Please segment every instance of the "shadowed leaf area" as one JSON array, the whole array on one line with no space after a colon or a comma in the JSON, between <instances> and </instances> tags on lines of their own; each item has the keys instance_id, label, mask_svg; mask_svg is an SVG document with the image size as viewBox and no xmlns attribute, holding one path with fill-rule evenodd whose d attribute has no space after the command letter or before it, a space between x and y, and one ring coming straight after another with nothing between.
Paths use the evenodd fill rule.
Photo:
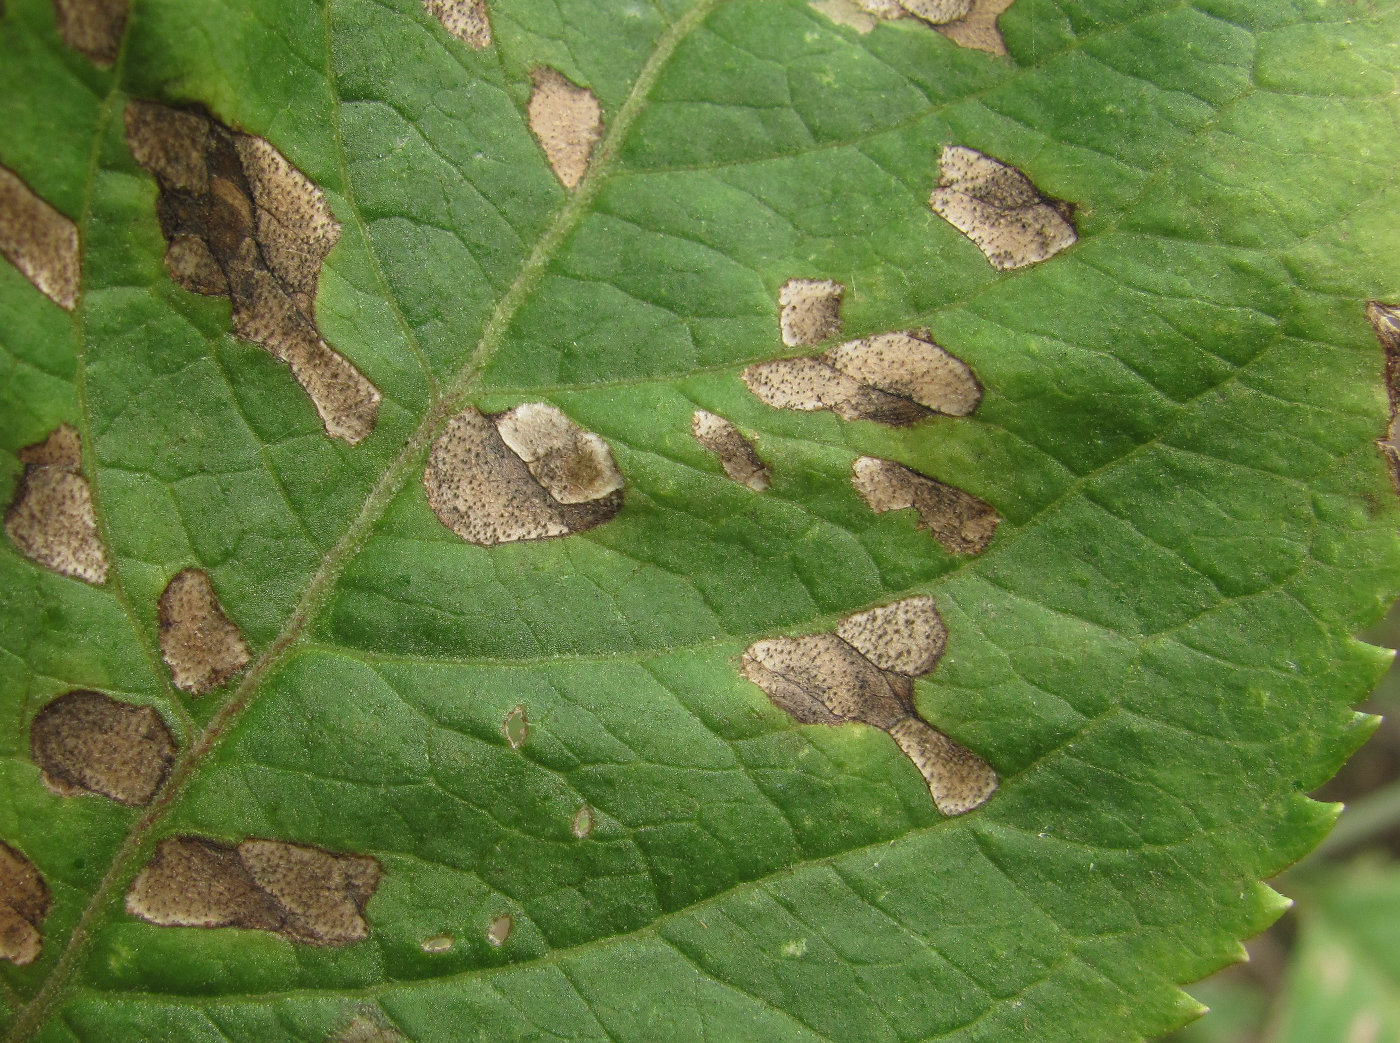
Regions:
<instances>
[{"instance_id":1,"label":"shadowed leaf area","mask_svg":"<svg viewBox=\"0 0 1400 1043\"><path fill-rule=\"evenodd\" d=\"M1283 907L1262 882L1320 842L1336 810L1309 799L1373 727L1354 711L1389 659L1353 637L1400 587L1383 352L1366 303L1400 304L1398 0L1026 0L950 4L875 0L6 0L0 33L0 576L0 1026L11 1040L1064 1040L1132 1040L1178 1027L1201 1009L1180 987L1229 962Z\"/></svg>"}]
</instances>

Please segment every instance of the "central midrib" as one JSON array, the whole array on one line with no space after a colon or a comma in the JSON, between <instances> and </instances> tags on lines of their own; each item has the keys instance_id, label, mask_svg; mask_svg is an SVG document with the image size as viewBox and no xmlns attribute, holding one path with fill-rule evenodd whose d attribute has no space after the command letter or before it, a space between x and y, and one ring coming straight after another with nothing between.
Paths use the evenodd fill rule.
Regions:
<instances>
[{"instance_id":1,"label":"central midrib","mask_svg":"<svg viewBox=\"0 0 1400 1043\"><path fill-rule=\"evenodd\" d=\"M346 565L362 548L375 524L418 466L436 431L460 408L486 363L501 348L512 320L530 296L560 248L586 212L616 162L622 144L660 74L682 40L700 24L711 10L729 0L701 0L664 31L594 152L585 178L569 196L523 263L515 279L492 311L475 349L445 391L438 396L405 445L381 475L356 516L316 571L280 632L253 663L238 686L176 762L161 792L130 830L68 938L67 945L37 993L16 1019L9 1039L17 1042L32 1036L67 987L89 945L93 925L114 899L117 887L150 844L155 827L170 812L198 770L241 714L256 700L263 681L286 659L310 621L316 617ZM97 137L101 140L111 112L105 113Z\"/></svg>"}]
</instances>

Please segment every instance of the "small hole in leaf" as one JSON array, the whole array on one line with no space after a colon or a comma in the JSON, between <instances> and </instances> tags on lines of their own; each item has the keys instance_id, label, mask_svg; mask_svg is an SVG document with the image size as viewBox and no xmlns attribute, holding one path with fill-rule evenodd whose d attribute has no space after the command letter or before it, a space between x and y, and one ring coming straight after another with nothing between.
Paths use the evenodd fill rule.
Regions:
<instances>
[{"instance_id":1,"label":"small hole in leaf","mask_svg":"<svg viewBox=\"0 0 1400 1043\"><path fill-rule=\"evenodd\" d=\"M518 749L527 741L530 731L530 725L523 705L517 705L508 713L503 722L503 732L513 749Z\"/></svg>"},{"instance_id":2,"label":"small hole in leaf","mask_svg":"<svg viewBox=\"0 0 1400 1043\"><path fill-rule=\"evenodd\" d=\"M455 946L455 938L449 934L441 934L424 939L419 945L423 952L430 954L438 954L450 951Z\"/></svg>"},{"instance_id":3,"label":"small hole in leaf","mask_svg":"<svg viewBox=\"0 0 1400 1043\"><path fill-rule=\"evenodd\" d=\"M595 816L591 806L585 805L578 810L572 820L571 831L576 838L582 839L590 835L595 826Z\"/></svg>"},{"instance_id":4,"label":"small hole in leaf","mask_svg":"<svg viewBox=\"0 0 1400 1043\"><path fill-rule=\"evenodd\" d=\"M487 940L493 947L500 948L505 944L513 930L513 917L507 913L494 918L490 923L487 934Z\"/></svg>"}]
</instances>

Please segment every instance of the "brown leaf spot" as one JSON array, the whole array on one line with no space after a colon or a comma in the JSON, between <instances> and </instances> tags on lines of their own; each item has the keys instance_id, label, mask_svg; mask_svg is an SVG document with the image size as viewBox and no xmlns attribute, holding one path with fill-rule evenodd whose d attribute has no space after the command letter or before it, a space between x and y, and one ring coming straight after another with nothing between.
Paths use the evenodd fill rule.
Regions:
<instances>
[{"instance_id":1,"label":"brown leaf spot","mask_svg":"<svg viewBox=\"0 0 1400 1043\"><path fill-rule=\"evenodd\" d=\"M504 946L513 930L513 917L507 913L494 918L490 923L487 933L487 939L491 946L498 948Z\"/></svg>"},{"instance_id":2,"label":"brown leaf spot","mask_svg":"<svg viewBox=\"0 0 1400 1043\"><path fill-rule=\"evenodd\" d=\"M1374 301L1367 302L1366 313L1383 351L1385 362L1385 377L1390 409L1390 419L1385 436L1377 443L1388 463L1396 490L1400 493L1400 306Z\"/></svg>"},{"instance_id":3,"label":"brown leaf spot","mask_svg":"<svg viewBox=\"0 0 1400 1043\"><path fill-rule=\"evenodd\" d=\"M1008 51L1003 37L998 26L998 19L1012 4L1015 0L974 0L970 11L962 18L934 27L941 33L956 44L965 48L979 50L996 55L1006 55Z\"/></svg>"},{"instance_id":4,"label":"brown leaf spot","mask_svg":"<svg viewBox=\"0 0 1400 1043\"><path fill-rule=\"evenodd\" d=\"M956 416L970 415L980 401L982 388L967 365L916 331L883 334L838 345L818 358L781 359L749 366L741 376L752 392L769 406L803 411L830 410L847 420L863 419L895 426L909 425L937 413Z\"/></svg>"},{"instance_id":5,"label":"brown leaf spot","mask_svg":"<svg viewBox=\"0 0 1400 1043\"><path fill-rule=\"evenodd\" d=\"M239 629L224 612L207 573L199 569L187 568L171 579L158 602L159 640L162 657L170 669L175 686L196 695L202 695L222 684L247 665L250 655Z\"/></svg>"},{"instance_id":6,"label":"brown leaf spot","mask_svg":"<svg viewBox=\"0 0 1400 1043\"><path fill-rule=\"evenodd\" d=\"M51 906L51 898L48 888L30 861L10 845L0 842L0 957L17 965L26 965L35 961L42 951L43 939L40 928Z\"/></svg>"},{"instance_id":7,"label":"brown leaf spot","mask_svg":"<svg viewBox=\"0 0 1400 1043\"><path fill-rule=\"evenodd\" d=\"M149 863L133 881L125 901L130 913L158 926L237 927L275 932L295 942L324 946L341 946L365 939L370 931L362 913L381 880L381 866L373 857L332 853L321 848L271 840L249 839L235 846L205 838L187 836L164 839Z\"/></svg>"},{"instance_id":8,"label":"brown leaf spot","mask_svg":"<svg viewBox=\"0 0 1400 1043\"><path fill-rule=\"evenodd\" d=\"M17 456L27 465L5 518L5 530L14 545L28 558L55 572L95 584L105 583L108 567L105 550L100 539L90 485L81 470L81 446L79 433L71 425L61 424L44 442L22 448Z\"/></svg>"},{"instance_id":9,"label":"brown leaf spot","mask_svg":"<svg viewBox=\"0 0 1400 1043\"><path fill-rule=\"evenodd\" d=\"M966 17L972 9L973 4L972 0L899 0L900 5L909 13L922 20L935 25L942 25Z\"/></svg>"},{"instance_id":10,"label":"brown leaf spot","mask_svg":"<svg viewBox=\"0 0 1400 1043\"><path fill-rule=\"evenodd\" d=\"M692 432L699 443L719 457L723 470L730 479L756 492L766 491L770 485L770 470L759 457L752 443L727 419L704 410L696 410L692 417Z\"/></svg>"},{"instance_id":11,"label":"brown leaf spot","mask_svg":"<svg viewBox=\"0 0 1400 1043\"><path fill-rule=\"evenodd\" d=\"M983 500L892 461L865 456L857 459L853 465L852 484L875 513L911 508L917 512L921 526L929 531L950 553L962 555L978 554L985 550L992 538L1000 519L995 510Z\"/></svg>"},{"instance_id":12,"label":"brown leaf spot","mask_svg":"<svg viewBox=\"0 0 1400 1043\"><path fill-rule=\"evenodd\" d=\"M531 72L534 87L528 105L529 126L540 142L550 166L565 188L572 190L580 183L586 171L593 149L602 136L601 108L593 92L574 84L556 70L542 66Z\"/></svg>"},{"instance_id":13,"label":"brown leaf spot","mask_svg":"<svg viewBox=\"0 0 1400 1043\"><path fill-rule=\"evenodd\" d=\"M168 728L154 707L132 705L93 691L75 690L53 700L40 711L31 725L31 753L46 786L60 795L71 796L86 792L98 794L131 806L147 805L165 780L176 753L176 744Z\"/></svg>"},{"instance_id":14,"label":"brown leaf spot","mask_svg":"<svg viewBox=\"0 0 1400 1043\"><path fill-rule=\"evenodd\" d=\"M158 215L168 245L165 264L175 281L192 292L231 299L235 334L258 344L289 367L312 401L328 434L355 445L373 430L381 394L356 367L321 338L313 311L322 263L338 239L340 229L321 191L264 139L234 131L202 111L177 109L151 102L133 101L126 108L126 138L135 161L155 176L160 188Z\"/></svg>"},{"instance_id":15,"label":"brown leaf spot","mask_svg":"<svg viewBox=\"0 0 1400 1043\"><path fill-rule=\"evenodd\" d=\"M423 0L425 9L441 23L447 31L464 43L476 49L484 49L492 43L492 33L487 9L486 0Z\"/></svg>"},{"instance_id":16,"label":"brown leaf spot","mask_svg":"<svg viewBox=\"0 0 1400 1043\"><path fill-rule=\"evenodd\" d=\"M929 200L933 210L976 244L995 269L1012 270L1046 260L1077 241L1069 204L1043 196L1023 172L971 148L947 145L941 155L939 184Z\"/></svg>"},{"instance_id":17,"label":"brown leaf spot","mask_svg":"<svg viewBox=\"0 0 1400 1043\"><path fill-rule=\"evenodd\" d=\"M75 307L80 287L80 264L78 231L75 224L37 195L9 168L0 165L0 251L41 293L69 312Z\"/></svg>"},{"instance_id":18,"label":"brown leaf spot","mask_svg":"<svg viewBox=\"0 0 1400 1043\"><path fill-rule=\"evenodd\" d=\"M100 67L110 66L116 59L125 27L128 10L127 0L53 0L57 27L65 43L79 52Z\"/></svg>"},{"instance_id":19,"label":"brown leaf spot","mask_svg":"<svg viewBox=\"0 0 1400 1043\"><path fill-rule=\"evenodd\" d=\"M840 335L842 328L840 309L845 287L840 283L828 280L789 279L779 290L781 341L787 346L813 345Z\"/></svg>"},{"instance_id":20,"label":"brown leaf spot","mask_svg":"<svg viewBox=\"0 0 1400 1043\"><path fill-rule=\"evenodd\" d=\"M830 725L859 722L887 731L921 772L937 808L945 815L964 814L988 800L998 784L996 773L982 759L957 744L919 717L913 703L913 678L932 672L946 645L946 631L931 597L919 596L847 617L833 633L757 641L742 654L741 673L763 690L770 700L800 723Z\"/></svg>"},{"instance_id":21,"label":"brown leaf spot","mask_svg":"<svg viewBox=\"0 0 1400 1043\"><path fill-rule=\"evenodd\" d=\"M447 527L466 541L483 546L564 536L600 525L615 516L622 506L624 481L605 441L581 428L551 404L527 403L503 414L488 416L471 407L454 418L434 444L423 478L429 504Z\"/></svg>"}]
</instances>

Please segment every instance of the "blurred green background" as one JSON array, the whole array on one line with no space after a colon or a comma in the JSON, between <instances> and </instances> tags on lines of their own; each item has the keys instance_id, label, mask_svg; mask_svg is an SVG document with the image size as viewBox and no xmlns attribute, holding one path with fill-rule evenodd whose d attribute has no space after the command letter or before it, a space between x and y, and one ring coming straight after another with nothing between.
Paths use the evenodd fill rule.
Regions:
<instances>
[{"instance_id":1,"label":"blurred green background","mask_svg":"<svg viewBox=\"0 0 1400 1043\"><path fill-rule=\"evenodd\" d=\"M1187 1028L1162 1038L1170 1043L1400 1043L1400 666L1394 666L1362 709L1386 718L1371 739L1317 798L1347 804L1335 830L1319 850L1271 882L1275 888L1294 900L1295 906L1270 930L1246 945L1251 958L1187 989L1212 1010ZM1362 637L1378 645L1400 649L1400 603L1380 626Z\"/></svg>"}]
</instances>

